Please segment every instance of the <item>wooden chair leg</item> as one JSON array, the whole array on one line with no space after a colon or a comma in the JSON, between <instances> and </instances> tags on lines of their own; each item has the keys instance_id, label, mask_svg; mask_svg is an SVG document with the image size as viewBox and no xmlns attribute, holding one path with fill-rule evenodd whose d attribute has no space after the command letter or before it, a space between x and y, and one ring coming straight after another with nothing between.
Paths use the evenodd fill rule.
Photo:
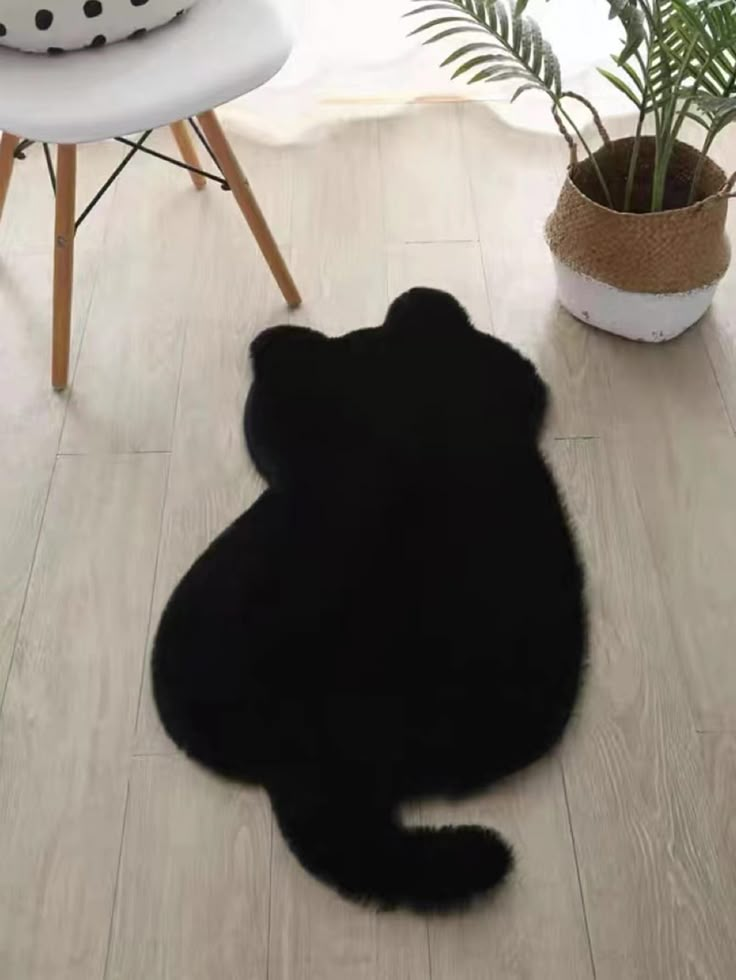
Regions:
<instances>
[{"instance_id":1,"label":"wooden chair leg","mask_svg":"<svg viewBox=\"0 0 736 980\"><path fill-rule=\"evenodd\" d=\"M225 136L214 111L209 111L197 116L203 131L238 204L286 301L292 309L301 305L301 297L249 184Z\"/></svg>"},{"instance_id":2,"label":"wooden chair leg","mask_svg":"<svg viewBox=\"0 0 736 980\"><path fill-rule=\"evenodd\" d=\"M52 380L52 387L58 391L65 389L68 382L73 285L74 246L76 205L76 176L77 148L74 144L57 146L57 159L53 299Z\"/></svg>"},{"instance_id":3,"label":"wooden chair leg","mask_svg":"<svg viewBox=\"0 0 736 980\"><path fill-rule=\"evenodd\" d=\"M183 161L188 165L201 169L201 165L198 158L197 153L186 125L185 121L179 121L170 125L170 129L178 146ZM191 179L196 189L200 190L204 189L207 183L207 179L199 174L189 171Z\"/></svg>"},{"instance_id":4,"label":"wooden chair leg","mask_svg":"<svg viewBox=\"0 0 736 980\"><path fill-rule=\"evenodd\" d=\"M19 141L18 137L7 132L3 132L0 142L0 219L2 216L3 210L12 174L14 162L14 153Z\"/></svg>"}]
</instances>

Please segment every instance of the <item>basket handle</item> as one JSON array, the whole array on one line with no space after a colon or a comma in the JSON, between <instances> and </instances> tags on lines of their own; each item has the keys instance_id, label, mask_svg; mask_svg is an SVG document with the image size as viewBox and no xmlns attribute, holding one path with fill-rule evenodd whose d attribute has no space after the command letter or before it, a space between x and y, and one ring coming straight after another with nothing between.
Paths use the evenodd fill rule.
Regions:
<instances>
[{"instance_id":1,"label":"basket handle","mask_svg":"<svg viewBox=\"0 0 736 980\"><path fill-rule=\"evenodd\" d=\"M573 169L577 165L578 161L577 144L562 120L556 103L552 105L552 114L559 131L565 140L568 146L570 159L569 165L569 169Z\"/></svg>"},{"instance_id":2,"label":"basket handle","mask_svg":"<svg viewBox=\"0 0 736 980\"><path fill-rule=\"evenodd\" d=\"M609 147L611 143L611 138L595 106L586 98L574 92L566 91L561 93L560 98L571 98L583 104L590 112L596 129L604 147ZM574 167L578 161L577 145L574 138L565 125L559 113L558 104L553 103L552 113L558 128L570 149L570 167Z\"/></svg>"},{"instance_id":3,"label":"basket handle","mask_svg":"<svg viewBox=\"0 0 736 980\"><path fill-rule=\"evenodd\" d=\"M583 104L589 111L599 136L604 146L608 147L612 143L611 138L598 111L592 103L586 98L572 91L566 91L561 93L560 98L571 98Z\"/></svg>"},{"instance_id":4,"label":"basket handle","mask_svg":"<svg viewBox=\"0 0 736 980\"><path fill-rule=\"evenodd\" d=\"M729 178L722 189L718 193L716 196L721 199L735 197L734 187L736 184L736 171Z\"/></svg>"}]
</instances>

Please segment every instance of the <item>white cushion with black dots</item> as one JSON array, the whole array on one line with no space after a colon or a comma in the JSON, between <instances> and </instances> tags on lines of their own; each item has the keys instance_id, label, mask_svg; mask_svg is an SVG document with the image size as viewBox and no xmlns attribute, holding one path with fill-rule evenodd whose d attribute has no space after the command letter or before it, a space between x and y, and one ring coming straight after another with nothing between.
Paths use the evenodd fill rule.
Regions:
<instances>
[{"instance_id":1,"label":"white cushion with black dots","mask_svg":"<svg viewBox=\"0 0 736 980\"><path fill-rule=\"evenodd\" d=\"M0 0L0 44L25 51L55 54L87 47L100 47L116 41L139 38L148 31L172 20L194 5L197 0Z\"/></svg>"}]
</instances>

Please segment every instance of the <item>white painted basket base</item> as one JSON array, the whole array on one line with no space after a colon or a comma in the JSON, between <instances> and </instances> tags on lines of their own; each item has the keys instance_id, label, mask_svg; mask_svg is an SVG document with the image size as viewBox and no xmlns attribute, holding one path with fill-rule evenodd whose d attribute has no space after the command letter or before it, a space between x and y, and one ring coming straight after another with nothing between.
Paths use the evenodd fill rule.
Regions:
<instances>
[{"instance_id":1,"label":"white painted basket base","mask_svg":"<svg viewBox=\"0 0 736 980\"><path fill-rule=\"evenodd\" d=\"M626 291L579 274L553 255L560 303L575 317L588 324L629 339L657 343L675 338L699 320L711 305L718 283L688 292L669 294L653 294Z\"/></svg>"}]
</instances>

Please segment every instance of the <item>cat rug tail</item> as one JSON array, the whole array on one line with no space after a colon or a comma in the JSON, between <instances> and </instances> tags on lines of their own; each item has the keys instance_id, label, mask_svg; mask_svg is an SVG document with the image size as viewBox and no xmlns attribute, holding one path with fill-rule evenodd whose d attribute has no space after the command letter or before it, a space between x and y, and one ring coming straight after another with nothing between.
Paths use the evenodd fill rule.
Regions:
<instances>
[{"instance_id":1,"label":"cat rug tail","mask_svg":"<svg viewBox=\"0 0 736 980\"><path fill-rule=\"evenodd\" d=\"M303 783L297 791L293 784L277 789L271 786L270 794L280 828L294 854L310 872L351 899L375 905L383 909L408 908L421 912L450 910L464 906L486 893L503 880L513 865L512 850L495 831L478 826L404 827L392 816L390 809L382 810L360 800L346 800L344 791L328 796Z\"/></svg>"}]
</instances>

